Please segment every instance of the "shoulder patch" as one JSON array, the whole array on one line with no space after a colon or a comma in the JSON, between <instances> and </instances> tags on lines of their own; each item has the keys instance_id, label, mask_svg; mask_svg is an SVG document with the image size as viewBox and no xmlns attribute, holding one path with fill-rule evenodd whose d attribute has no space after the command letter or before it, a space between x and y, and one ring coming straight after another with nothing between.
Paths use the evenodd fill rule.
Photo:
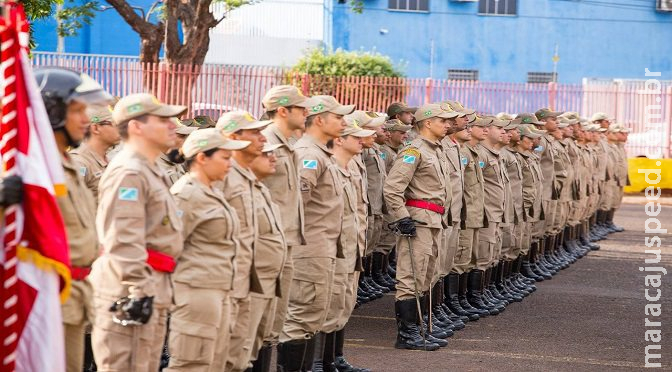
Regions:
<instances>
[{"instance_id":1,"label":"shoulder patch","mask_svg":"<svg viewBox=\"0 0 672 372\"><path fill-rule=\"evenodd\" d=\"M307 160L303 160L303 168L306 169L316 170L317 168L317 160L311 160L305 159Z\"/></svg>"},{"instance_id":2,"label":"shoulder patch","mask_svg":"<svg viewBox=\"0 0 672 372\"><path fill-rule=\"evenodd\" d=\"M87 168L84 166L83 166L79 168L79 172L81 176L86 176L87 172Z\"/></svg>"},{"instance_id":3,"label":"shoulder patch","mask_svg":"<svg viewBox=\"0 0 672 372\"><path fill-rule=\"evenodd\" d=\"M467 164L468 166L469 161L467 157L465 156L461 156L461 161L462 165L466 166Z\"/></svg>"},{"instance_id":4,"label":"shoulder patch","mask_svg":"<svg viewBox=\"0 0 672 372\"><path fill-rule=\"evenodd\" d=\"M479 161L478 163L480 168L484 168L485 164L485 162L483 161Z\"/></svg>"},{"instance_id":5,"label":"shoulder patch","mask_svg":"<svg viewBox=\"0 0 672 372\"><path fill-rule=\"evenodd\" d=\"M403 155L410 155L415 157L418 158L420 157L420 152L415 148L407 148L400 153Z\"/></svg>"},{"instance_id":6,"label":"shoulder patch","mask_svg":"<svg viewBox=\"0 0 672 372\"><path fill-rule=\"evenodd\" d=\"M138 201L138 189L133 187L121 187L119 190L118 199L124 201Z\"/></svg>"},{"instance_id":7,"label":"shoulder patch","mask_svg":"<svg viewBox=\"0 0 672 372\"><path fill-rule=\"evenodd\" d=\"M381 159L385 160L387 156L386 153L382 152L380 154Z\"/></svg>"}]
</instances>

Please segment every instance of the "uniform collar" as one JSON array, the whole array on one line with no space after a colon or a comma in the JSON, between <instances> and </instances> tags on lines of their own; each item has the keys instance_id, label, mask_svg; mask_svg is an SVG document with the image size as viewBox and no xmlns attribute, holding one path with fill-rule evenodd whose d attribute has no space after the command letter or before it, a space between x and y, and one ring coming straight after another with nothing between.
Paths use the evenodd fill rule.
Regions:
<instances>
[{"instance_id":1,"label":"uniform collar","mask_svg":"<svg viewBox=\"0 0 672 372\"><path fill-rule=\"evenodd\" d=\"M421 135L420 136L419 134L417 138L421 139L425 142L431 146L435 148L438 147L442 147L440 141L433 141L428 139Z\"/></svg>"},{"instance_id":2,"label":"uniform collar","mask_svg":"<svg viewBox=\"0 0 672 372\"><path fill-rule=\"evenodd\" d=\"M301 137L311 144L313 144L325 152L325 153L330 156L334 154L333 153L330 149L328 149L326 145L319 142L316 138L309 134L305 134Z\"/></svg>"},{"instance_id":3,"label":"uniform collar","mask_svg":"<svg viewBox=\"0 0 672 372\"><path fill-rule=\"evenodd\" d=\"M293 146L289 144L288 140L281 132L275 123L273 123L268 127L270 132L270 133L274 135L284 146L288 148L289 151L294 151Z\"/></svg>"},{"instance_id":4,"label":"uniform collar","mask_svg":"<svg viewBox=\"0 0 672 372\"><path fill-rule=\"evenodd\" d=\"M99 155L90 147L86 143L82 143L78 149L79 149L80 154L85 152L90 154L99 166L105 168L108 163L107 159L101 159Z\"/></svg>"},{"instance_id":5,"label":"uniform collar","mask_svg":"<svg viewBox=\"0 0 672 372\"><path fill-rule=\"evenodd\" d=\"M245 168L241 166L232 158L231 160L232 168L239 173L245 178L249 181L254 183L257 179L254 173L249 169Z\"/></svg>"}]
</instances>

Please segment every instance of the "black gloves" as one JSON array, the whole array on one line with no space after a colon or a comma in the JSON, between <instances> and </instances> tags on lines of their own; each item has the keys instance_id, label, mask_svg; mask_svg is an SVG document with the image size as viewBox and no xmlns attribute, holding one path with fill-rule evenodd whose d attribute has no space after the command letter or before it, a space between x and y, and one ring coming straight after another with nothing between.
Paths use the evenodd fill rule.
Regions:
<instances>
[{"instance_id":1,"label":"black gloves","mask_svg":"<svg viewBox=\"0 0 672 372\"><path fill-rule=\"evenodd\" d=\"M153 307L153 297L132 298L124 297L118 300L110 307L109 311L114 312L113 319L114 322L123 326L134 325L142 325L147 323L152 315Z\"/></svg>"},{"instance_id":2,"label":"black gloves","mask_svg":"<svg viewBox=\"0 0 672 372\"><path fill-rule=\"evenodd\" d=\"M0 206L5 207L16 204L21 203L23 196L23 184L21 178L18 176L8 176L10 177L0 178Z\"/></svg>"},{"instance_id":3,"label":"black gloves","mask_svg":"<svg viewBox=\"0 0 672 372\"><path fill-rule=\"evenodd\" d=\"M407 236L416 236L416 221L409 217L405 217L395 222L397 231L399 231L400 235Z\"/></svg>"}]
</instances>

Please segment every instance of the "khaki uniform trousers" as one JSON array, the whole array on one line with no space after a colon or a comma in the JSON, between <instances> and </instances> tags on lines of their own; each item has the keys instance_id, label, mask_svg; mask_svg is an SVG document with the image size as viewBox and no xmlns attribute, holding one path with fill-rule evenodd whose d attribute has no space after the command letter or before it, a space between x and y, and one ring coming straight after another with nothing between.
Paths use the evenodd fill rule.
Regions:
<instances>
[{"instance_id":1,"label":"khaki uniform trousers","mask_svg":"<svg viewBox=\"0 0 672 372\"><path fill-rule=\"evenodd\" d=\"M112 318L113 314L109 309L111 305L116 299L94 297L95 320L92 332L92 346L98 372L155 372L159 369L161 355L165 339L167 324L168 306L160 307L155 304L152 315L147 324L136 326L122 326L113 322Z\"/></svg>"},{"instance_id":2,"label":"khaki uniform trousers","mask_svg":"<svg viewBox=\"0 0 672 372\"><path fill-rule=\"evenodd\" d=\"M502 229L502 247L501 258L509 261L517 258L521 253L523 249L525 231L527 223L523 221L519 221L518 223L512 224L503 224ZM529 242L528 244L528 250L529 248Z\"/></svg>"},{"instance_id":3,"label":"khaki uniform trousers","mask_svg":"<svg viewBox=\"0 0 672 372\"><path fill-rule=\"evenodd\" d=\"M442 229L416 226L416 236L412 237L406 237L398 236L397 241L397 270L396 275L398 282L396 286L395 300L400 300L415 299L415 287L421 293L430 290L435 269L439 246L441 242L441 233ZM409 247L409 239L412 245L414 269L411 265L411 253ZM413 269L416 277L416 281L414 284Z\"/></svg>"},{"instance_id":4,"label":"khaki uniform trousers","mask_svg":"<svg viewBox=\"0 0 672 372\"><path fill-rule=\"evenodd\" d=\"M378 253L376 249L380 240L383 229L383 215L373 215L367 217L368 227L366 233L366 240L367 238L365 256L370 255L375 252Z\"/></svg>"},{"instance_id":5,"label":"khaki uniform trousers","mask_svg":"<svg viewBox=\"0 0 672 372\"><path fill-rule=\"evenodd\" d=\"M169 349L171 358L167 372L184 371L223 371L225 359L228 353L228 348L233 324L231 317L231 301L230 292L225 290L209 288L197 288L184 283L174 282L174 305L171 310L169 337Z\"/></svg>"},{"instance_id":6,"label":"khaki uniform trousers","mask_svg":"<svg viewBox=\"0 0 672 372\"><path fill-rule=\"evenodd\" d=\"M554 231L554 225L555 215L558 203L558 200L542 200L543 205L545 217L543 228L544 228L542 235L552 235Z\"/></svg>"},{"instance_id":7,"label":"khaki uniform trousers","mask_svg":"<svg viewBox=\"0 0 672 372\"><path fill-rule=\"evenodd\" d=\"M294 273L294 269L293 260L291 254L291 247L288 246L286 259L282 271L280 284L281 288L282 297L275 297L273 300L273 307L272 311L275 315L273 321L271 333L266 341L273 342L277 342L285 321L286 317L290 294L291 285Z\"/></svg>"},{"instance_id":8,"label":"khaki uniform trousers","mask_svg":"<svg viewBox=\"0 0 672 372\"><path fill-rule=\"evenodd\" d=\"M581 220L584 213L586 198L569 202L569 214L567 223L571 226L576 226Z\"/></svg>"},{"instance_id":9,"label":"khaki uniform trousers","mask_svg":"<svg viewBox=\"0 0 672 372\"><path fill-rule=\"evenodd\" d=\"M374 253L380 253L387 254L391 252L394 248L396 244L397 238L393 231L389 229L388 224L394 222L389 215L384 215L382 224L380 237L374 249Z\"/></svg>"},{"instance_id":10,"label":"khaki uniform trousers","mask_svg":"<svg viewBox=\"0 0 672 372\"><path fill-rule=\"evenodd\" d=\"M520 243L518 249L513 251L512 254L521 255L527 255L531 246L532 234L532 227L533 223L524 221L514 226L514 235L520 238Z\"/></svg>"},{"instance_id":11,"label":"khaki uniform trousers","mask_svg":"<svg viewBox=\"0 0 672 372\"><path fill-rule=\"evenodd\" d=\"M225 371L233 371L236 365L240 365L245 358L250 353L250 349L245 350L247 338L251 324L251 299L249 294L244 298L240 298L232 297L231 316L234 322L231 333L227 357L226 358Z\"/></svg>"},{"instance_id":12,"label":"khaki uniform trousers","mask_svg":"<svg viewBox=\"0 0 672 372\"><path fill-rule=\"evenodd\" d=\"M437 267L432 283L435 283L450 273L457 250L459 235L459 223L456 225L450 226L442 230L441 239L441 243L439 246L437 261Z\"/></svg>"},{"instance_id":13,"label":"khaki uniform trousers","mask_svg":"<svg viewBox=\"0 0 672 372\"><path fill-rule=\"evenodd\" d=\"M609 210L610 205L610 201L609 182L613 181L599 181L599 188L598 209L601 211L605 211Z\"/></svg>"},{"instance_id":14,"label":"khaki uniform trousers","mask_svg":"<svg viewBox=\"0 0 672 372\"><path fill-rule=\"evenodd\" d=\"M63 319L65 341L66 361L66 368L67 372L82 372L83 362L85 331L86 326L93 322L94 317L93 304L92 302L93 292L90 282L87 280L82 281L72 280L70 296L61 307Z\"/></svg>"},{"instance_id":15,"label":"khaki uniform trousers","mask_svg":"<svg viewBox=\"0 0 672 372\"><path fill-rule=\"evenodd\" d=\"M244 357L239 360L234 367L233 371L244 371L250 366L250 362L256 360L259 351L262 346L264 341L270 337L275 315L272 310L275 298L255 293L251 293L250 298L250 326L244 348L245 353Z\"/></svg>"},{"instance_id":16,"label":"khaki uniform trousers","mask_svg":"<svg viewBox=\"0 0 672 372\"><path fill-rule=\"evenodd\" d=\"M565 201L557 201L554 218L553 219L553 224L552 233L555 234L561 233L567 222L568 215L569 211L569 203L571 202Z\"/></svg>"},{"instance_id":17,"label":"khaki uniform trousers","mask_svg":"<svg viewBox=\"0 0 672 372\"><path fill-rule=\"evenodd\" d=\"M510 259L508 258L511 254L511 251L514 250L515 244L516 244L514 234L514 223L500 223L501 241L501 249L499 257L501 259Z\"/></svg>"},{"instance_id":18,"label":"khaki uniform trousers","mask_svg":"<svg viewBox=\"0 0 672 372\"><path fill-rule=\"evenodd\" d=\"M501 230L498 222L489 222L488 227L480 228L479 231L479 244L472 251L472 265L478 270L485 270L492 266L492 265L495 260L496 251L498 244L501 250Z\"/></svg>"},{"instance_id":19,"label":"khaki uniform trousers","mask_svg":"<svg viewBox=\"0 0 672 372\"><path fill-rule=\"evenodd\" d=\"M357 299L358 284L359 280L360 272L356 271L348 274L348 278L346 284L345 307L345 311L342 313L340 321L339 321L337 330L343 329L349 320L355 307Z\"/></svg>"},{"instance_id":20,"label":"khaki uniform trousers","mask_svg":"<svg viewBox=\"0 0 672 372\"><path fill-rule=\"evenodd\" d=\"M479 243L479 229L468 228L463 230L459 230L458 237L458 248L453 261L454 263L451 271L461 274L469 271L473 268L472 261L472 251Z\"/></svg>"},{"instance_id":21,"label":"khaki uniform trousers","mask_svg":"<svg viewBox=\"0 0 672 372\"><path fill-rule=\"evenodd\" d=\"M333 258L294 258L294 277L291 284L287 314L279 340L281 342L286 342L291 340L308 339L321 330L327 316L334 278L335 262Z\"/></svg>"}]
</instances>

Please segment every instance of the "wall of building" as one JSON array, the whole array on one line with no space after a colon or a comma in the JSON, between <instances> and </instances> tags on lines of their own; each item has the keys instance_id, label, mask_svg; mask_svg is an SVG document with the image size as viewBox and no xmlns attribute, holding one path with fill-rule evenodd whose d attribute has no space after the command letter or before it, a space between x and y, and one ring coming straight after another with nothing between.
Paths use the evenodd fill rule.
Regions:
<instances>
[{"instance_id":1,"label":"wall of building","mask_svg":"<svg viewBox=\"0 0 672 372\"><path fill-rule=\"evenodd\" d=\"M364 0L363 14L353 14L346 4L341 4L336 0L327 0L328 14L332 14L332 22L326 25L327 44L334 48L376 50L405 65L407 75L413 77L428 77L433 66L433 78L447 78L447 69L478 69L480 80L525 82L528 72L553 72L554 46L558 45L560 59L557 65L558 81L565 83L580 83L583 77L626 78L644 78L644 68L672 76L672 13L655 12L655 2L629 1L627 6L612 5L623 2L590 2L558 0L518 0L517 16L485 16L477 14L478 2L470 2L447 0L429 0L429 13L388 11L388 0Z\"/></svg>"}]
</instances>

